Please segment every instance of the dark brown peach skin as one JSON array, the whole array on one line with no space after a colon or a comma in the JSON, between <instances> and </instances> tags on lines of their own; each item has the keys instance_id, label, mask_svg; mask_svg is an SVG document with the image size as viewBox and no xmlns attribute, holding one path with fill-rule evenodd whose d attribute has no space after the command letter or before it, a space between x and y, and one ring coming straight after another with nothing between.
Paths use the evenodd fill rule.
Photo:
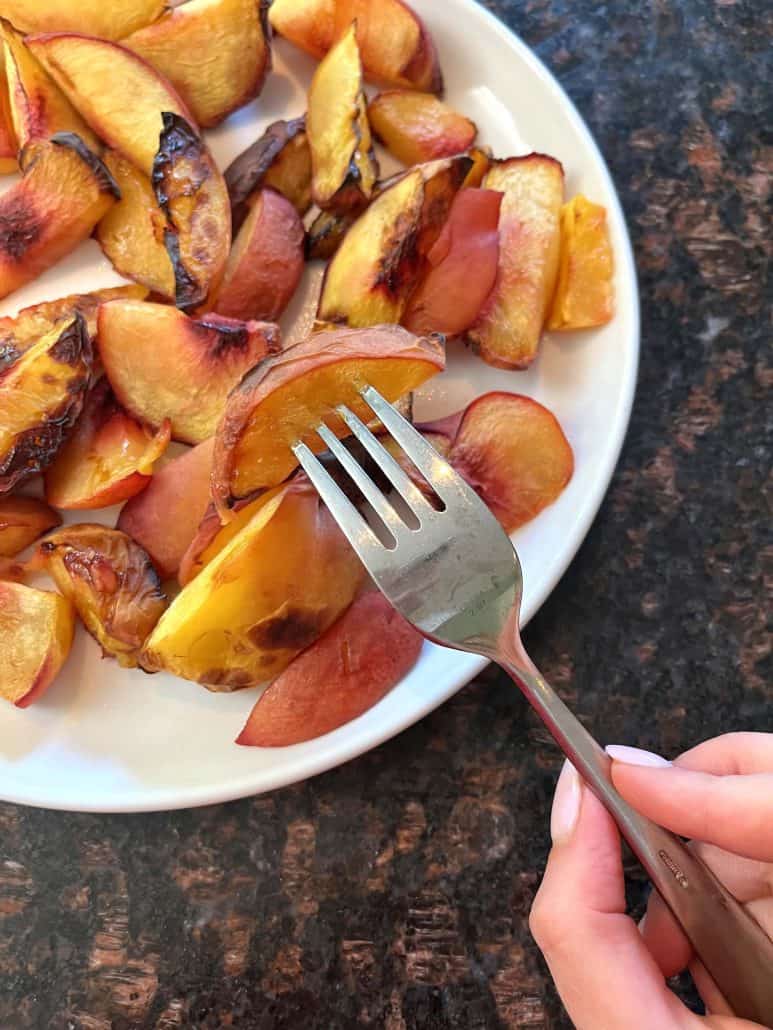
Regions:
<instances>
[{"instance_id":1,"label":"dark brown peach skin","mask_svg":"<svg viewBox=\"0 0 773 1030\"><path fill-rule=\"evenodd\" d=\"M311 203L311 167L305 128L305 116L286 121L281 119L269 125L262 136L252 144L229 165L224 174L231 205L233 234L237 233L249 212L251 197L264 186L269 186L281 193L293 202L300 215L304 215ZM284 175L278 177L279 170L284 168Z\"/></svg>"}]
</instances>

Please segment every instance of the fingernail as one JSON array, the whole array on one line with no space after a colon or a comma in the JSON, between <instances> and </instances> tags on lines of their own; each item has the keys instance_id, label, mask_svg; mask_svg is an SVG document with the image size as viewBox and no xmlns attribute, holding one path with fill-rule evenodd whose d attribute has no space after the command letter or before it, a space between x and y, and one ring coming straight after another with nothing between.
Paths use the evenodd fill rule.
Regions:
<instances>
[{"instance_id":1,"label":"fingernail","mask_svg":"<svg viewBox=\"0 0 773 1030\"><path fill-rule=\"evenodd\" d=\"M581 782L574 766L566 759L558 779L554 796L551 813L550 828L551 837L554 844L564 843L571 837L579 816L581 800Z\"/></svg>"},{"instance_id":2,"label":"fingernail","mask_svg":"<svg viewBox=\"0 0 773 1030\"><path fill-rule=\"evenodd\" d=\"M608 745L605 749L607 753L614 761L637 766L663 768L673 765L670 761L655 753L643 749L622 745Z\"/></svg>"}]
</instances>

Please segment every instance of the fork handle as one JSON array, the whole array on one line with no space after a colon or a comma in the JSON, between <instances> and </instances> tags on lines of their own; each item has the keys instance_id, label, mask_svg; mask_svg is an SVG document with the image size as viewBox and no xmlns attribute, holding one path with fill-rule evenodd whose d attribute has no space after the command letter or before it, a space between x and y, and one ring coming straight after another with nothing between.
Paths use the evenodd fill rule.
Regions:
<instances>
[{"instance_id":1,"label":"fork handle","mask_svg":"<svg viewBox=\"0 0 773 1030\"><path fill-rule=\"evenodd\" d=\"M521 646L513 648L513 653L490 655L515 681L567 757L612 816L653 883L683 929L696 952L737 1016L773 1028L773 941L705 865L678 837L639 814L620 796L611 781L611 760L536 669Z\"/></svg>"}]
</instances>

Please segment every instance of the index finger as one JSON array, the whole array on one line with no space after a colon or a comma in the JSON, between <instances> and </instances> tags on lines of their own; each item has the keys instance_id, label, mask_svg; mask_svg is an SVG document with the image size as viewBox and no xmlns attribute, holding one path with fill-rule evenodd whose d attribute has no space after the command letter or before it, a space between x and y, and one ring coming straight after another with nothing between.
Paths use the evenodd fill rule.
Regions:
<instances>
[{"instance_id":1,"label":"index finger","mask_svg":"<svg viewBox=\"0 0 773 1030\"><path fill-rule=\"evenodd\" d=\"M773 733L747 732L736 732L727 734L708 740L685 752L674 760L674 764L682 768L710 773L717 775L748 775L758 773L773 772Z\"/></svg>"}]
</instances>

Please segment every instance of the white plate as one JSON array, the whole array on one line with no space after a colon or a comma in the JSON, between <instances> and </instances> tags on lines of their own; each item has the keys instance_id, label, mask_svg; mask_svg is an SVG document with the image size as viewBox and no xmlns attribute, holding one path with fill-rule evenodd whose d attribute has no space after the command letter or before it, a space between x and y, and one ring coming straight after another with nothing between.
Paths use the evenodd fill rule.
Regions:
<instances>
[{"instance_id":1,"label":"white plate","mask_svg":"<svg viewBox=\"0 0 773 1030\"><path fill-rule=\"evenodd\" d=\"M484 666L483 660L427 645L411 674L365 715L323 738L280 750L245 749L232 743L257 697L256 689L221 695L167 675L147 676L100 659L97 645L81 630L61 678L42 700L23 712L3 703L0 713L0 797L10 801L61 809L118 812L169 809L219 802L277 788L345 762L406 728L448 698ZM556 156L565 164L567 197L580 191L607 207L616 262L616 318L602 330L545 339L538 361L526 374L498 371L453 348L448 370L421 395L417 413L423 417L448 413L489 388L507 389L533 395L556 413L574 449L577 470L560 499L514 536L525 572L524 621L534 614L560 578L581 543L603 498L624 438L634 391L638 352L638 300L631 248L616 193L598 149L571 102L530 50L473 0L412 0L438 42L449 104L473 118L483 140L501 157L536 150ZM275 43L275 70L260 98L208 136L222 168L272 120L302 114L313 63L281 40ZM94 242L88 241L73 257L0 305L0 314L11 313L30 303L120 282ZM296 303L290 318L307 318ZM99 515L114 525L114 509Z\"/></svg>"}]
</instances>

